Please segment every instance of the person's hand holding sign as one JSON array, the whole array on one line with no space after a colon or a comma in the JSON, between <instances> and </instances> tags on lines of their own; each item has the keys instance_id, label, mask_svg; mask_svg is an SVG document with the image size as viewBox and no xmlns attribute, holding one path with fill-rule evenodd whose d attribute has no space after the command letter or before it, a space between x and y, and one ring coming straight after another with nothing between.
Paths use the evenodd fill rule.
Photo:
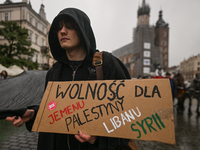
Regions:
<instances>
[{"instance_id":1,"label":"person's hand holding sign","mask_svg":"<svg viewBox=\"0 0 200 150\"><path fill-rule=\"evenodd\" d=\"M23 124L24 123L28 121L33 118L34 114L35 113L33 109L27 109L23 116L22 117L18 116L18 117L15 116L11 117L7 117L6 120L14 123L12 124L15 125L17 127L21 127Z\"/></svg>"},{"instance_id":2,"label":"person's hand holding sign","mask_svg":"<svg viewBox=\"0 0 200 150\"><path fill-rule=\"evenodd\" d=\"M82 143L87 142L91 143L89 144L94 144L97 138L96 136L92 136L81 133L83 132L79 130L78 134L76 135L75 136L75 137L78 141Z\"/></svg>"}]
</instances>

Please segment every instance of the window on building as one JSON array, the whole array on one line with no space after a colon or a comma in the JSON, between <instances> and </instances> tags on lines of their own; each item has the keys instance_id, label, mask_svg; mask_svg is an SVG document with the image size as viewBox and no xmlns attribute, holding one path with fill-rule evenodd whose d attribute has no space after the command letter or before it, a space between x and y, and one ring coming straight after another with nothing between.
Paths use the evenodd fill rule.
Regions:
<instances>
[{"instance_id":1,"label":"window on building","mask_svg":"<svg viewBox=\"0 0 200 150\"><path fill-rule=\"evenodd\" d=\"M167 46L167 41L164 41L164 46Z\"/></svg>"},{"instance_id":2,"label":"window on building","mask_svg":"<svg viewBox=\"0 0 200 150\"><path fill-rule=\"evenodd\" d=\"M23 19L25 19L25 10L23 10Z\"/></svg>"},{"instance_id":3,"label":"window on building","mask_svg":"<svg viewBox=\"0 0 200 150\"><path fill-rule=\"evenodd\" d=\"M33 19L33 18L30 14L29 16L29 21L32 25Z\"/></svg>"},{"instance_id":4,"label":"window on building","mask_svg":"<svg viewBox=\"0 0 200 150\"><path fill-rule=\"evenodd\" d=\"M35 27L38 28L38 23L39 22L35 21Z\"/></svg>"},{"instance_id":5,"label":"window on building","mask_svg":"<svg viewBox=\"0 0 200 150\"><path fill-rule=\"evenodd\" d=\"M165 36L166 38L167 34L164 30L163 35L164 38Z\"/></svg>"},{"instance_id":6,"label":"window on building","mask_svg":"<svg viewBox=\"0 0 200 150\"><path fill-rule=\"evenodd\" d=\"M128 62L129 64L131 60L131 56L129 56L128 58Z\"/></svg>"},{"instance_id":7,"label":"window on building","mask_svg":"<svg viewBox=\"0 0 200 150\"><path fill-rule=\"evenodd\" d=\"M44 28L44 34L47 34L47 28Z\"/></svg>"},{"instance_id":8,"label":"window on building","mask_svg":"<svg viewBox=\"0 0 200 150\"><path fill-rule=\"evenodd\" d=\"M44 37L43 39L42 37L42 46L46 46L45 41Z\"/></svg>"},{"instance_id":9,"label":"window on building","mask_svg":"<svg viewBox=\"0 0 200 150\"><path fill-rule=\"evenodd\" d=\"M167 41L161 41L161 45L163 46L167 46Z\"/></svg>"},{"instance_id":10,"label":"window on building","mask_svg":"<svg viewBox=\"0 0 200 150\"><path fill-rule=\"evenodd\" d=\"M42 27L42 31L44 34L45 29L43 25Z\"/></svg>"},{"instance_id":11,"label":"window on building","mask_svg":"<svg viewBox=\"0 0 200 150\"><path fill-rule=\"evenodd\" d=\"M36 61L37 63L38 61L38 54L35 55Z\"/></svg>"},{"instance_id":12,"label":"window on building","mask_svg":"<svg viewBox=\"0 0 200 150\"><path fill-rule=\"evenodd\" d=\"M167 59L168 57L168 55L166 53L164 59Z\"/></svg>"},{"instance_id":13,"label":"window on building","mask_svg":"<svg viewBox=\"0 0 200 150\"><path fill-rule=\"evenodd\" d=\"M8 21L8 13L6 11L5 16L5 21Z\"/></svg>"},{"instance_id":14,"label":"window on building","mask_svg":"<svg viewBox=\"0 0 200 150\"><path fill-rule=\"evenodd\" d=\"M165 62L165 66L168 66L168 64L166 60Z\"/></svg>"},{"instance_id":15,"label":"window on building","mask_svg":"<svg viewBox=\"0 0 200 150\"><path fill-rule=\"evenodd\" d=\"M134 64L131 64L131 71L134 71Z\"/></svg>"},{"instance_id":16,"label":"window on building","mask_svg":"<svg viewBox=\"0 0 200 150\"><path fill-rule=\"evenodd\" d=\"M161 46L160 49L161 53L163 50L163 48Z\"/></svg>"},{"instance_id":17,"label":"window on building","mask_svg":"<svg viewBox=\"0 0 200 150\"><path fill-rule=\"evenodd\" d=\"M198 62L198 65L200 65L200 62Z\"/></svg>"},{"instance_id":18,"label":"window on building","mask_svg":"<svg viewBox=\"0 0 200 150\"><path fill-rule=\"evenodd\" d=\"M38 36L39 35L35 34L35 43L38 44Z\"/></svg>"},{"instance_id":19,"label":"window on building","mask_svg":"<svg viewBox=\"0 0 200 150\"><path fill-rule=\"evenodd\" d=\"M32 31L29 31L29 40L32 41L32 37L33 33Z\"/></svg>"},{"instance_id":20,"label":"window on building","mask_svg":"<svg viewBox=\"0 0 200 150\"><path fill-rule=\"evenodd\" d=\"M127 63L126 59L127 60L125 56L124 59L124 63L125 65Z\"/></svg>"},{"instance_id":21,"label":"window on building","mask_svg":"<svg viewBox=\"0 0 200 150\"><path fill-rule=\"evenodd\" d=\"M199 66L197 70L200 71L200 67Z\"/></svg>"}]
</instances>

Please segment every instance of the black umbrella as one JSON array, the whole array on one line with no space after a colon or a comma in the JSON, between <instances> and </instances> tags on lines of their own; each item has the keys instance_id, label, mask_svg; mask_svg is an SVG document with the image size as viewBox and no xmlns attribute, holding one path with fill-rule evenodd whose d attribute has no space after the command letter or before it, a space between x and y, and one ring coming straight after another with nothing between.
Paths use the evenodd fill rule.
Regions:
<instances>
[{"instance_id":1,"label":"black umbrella","mask_svg":"<svg viewBox=\"0 0 200 150\"><path fill-rule=\"evenodd\" d=\"M4 119L9 116L23 116L28 106L30 106L39 105L42 99L44 91L45 79L45 78L47 71L35 71L31 70L33 71L26 71L19 75L15 77L6 79L4 80L0 80L0 119Z\"/></svg>"}]
</instances>

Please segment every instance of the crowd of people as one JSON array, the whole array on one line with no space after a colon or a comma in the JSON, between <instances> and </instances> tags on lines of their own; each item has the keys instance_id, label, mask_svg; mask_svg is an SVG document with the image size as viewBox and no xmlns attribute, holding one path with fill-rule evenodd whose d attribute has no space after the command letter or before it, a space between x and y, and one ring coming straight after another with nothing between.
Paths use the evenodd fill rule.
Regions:
<instances>
[{"instance_id":1,"label":"crowd of people","mask_svg":"<svg viewBox=\"0 0 200 150\"><path fill-rule=\"evenodd\" d=\"M196 109L197 115L200 115L200 109L199 111L200 103L200 78L199 74L196 74L194 79L188 82L188 84L187 85L185 81L184 83L184 78L182 74L180 72L176 73L172 73L172 74L168 72L164 73L164 72L160 66L159 65L155 72L155 76L147 75L141 76L139 75L137 79L159 79L168 78L170 81L171 88L172 94L173 104L175 99L177 99L178 102L175 104L173 105L177 106L177 110L178 114L183 114L184 108L184 103L187 97L188 99L189 97L189 105L188 114L191 115L191 108L192 102L191 102L193 98L197 99L197 111Z\"/></svg>"}]
</instances>

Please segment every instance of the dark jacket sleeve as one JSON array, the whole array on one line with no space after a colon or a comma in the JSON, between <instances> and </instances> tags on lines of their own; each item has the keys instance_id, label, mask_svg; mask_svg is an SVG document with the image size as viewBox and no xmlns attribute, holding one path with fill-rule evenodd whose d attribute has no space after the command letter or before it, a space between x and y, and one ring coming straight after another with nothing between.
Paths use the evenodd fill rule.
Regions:
<instances>
[{"instance_id":1,"label":"dark jacket sleeve","mask_svg":"<svg viewBox=\"0 0 200 150\"><path fill-rule=\"evenodd\" d=\"M31 132L33 124L34 124L34 121L36 117L39 107L39 105L34 105L36 106L30 106L26 108L29 109L33 109L35 113L33 118L27 122L25 124L28 131Z\"/></svg>"}]
</instances>

